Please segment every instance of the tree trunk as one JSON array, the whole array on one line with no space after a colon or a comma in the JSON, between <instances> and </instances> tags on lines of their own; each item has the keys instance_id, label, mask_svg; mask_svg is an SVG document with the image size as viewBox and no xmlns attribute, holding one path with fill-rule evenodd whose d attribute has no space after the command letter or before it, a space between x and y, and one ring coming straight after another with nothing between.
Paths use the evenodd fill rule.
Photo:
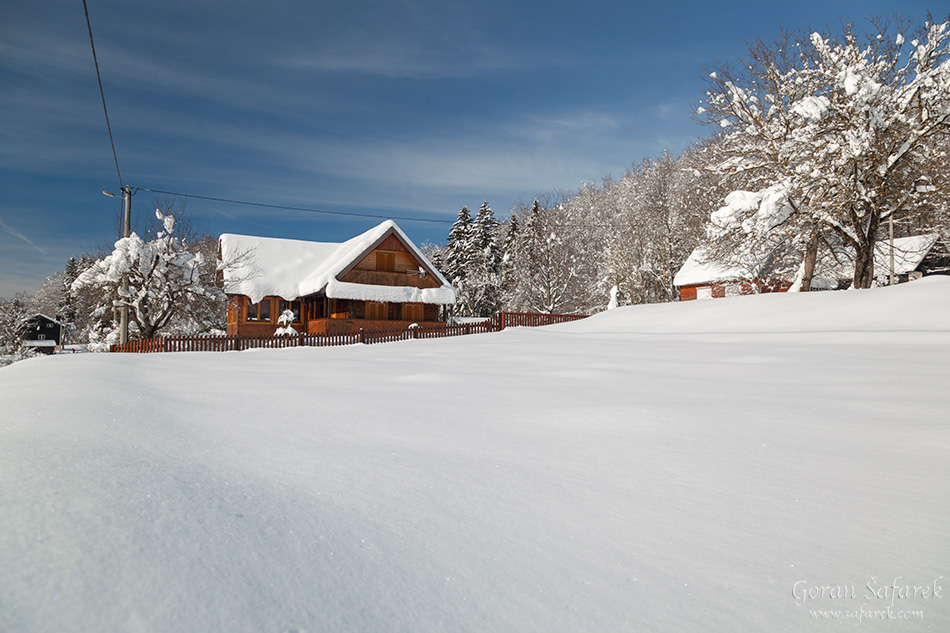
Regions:
<instances>
[{"instance_id":1,"label":"tree trunk","mask_svg":"<svg viewBox=\"0 0 950 633\"><path fill-rule=\"evenodd\" d=\"M874 270L873 247L873 241L866 244L859 244L856 250L855 267L853 282L854 287L858 289L863 289L870 288L873 281Z\"/></svg>"},{"instance_id":2,"label":"tree trunk","mask_svg":"<svg viewBox=\"0 0 950 633\"><path fill-rule=\"evenodd\" d=\"M804 267L803 278L801 284L801 291L806 292L810 291L811 283L814 275L814 271L817 259L818 243L818 235L817 231L813 231L806 246L804 258Z\"/></svg>"}]
</instances>

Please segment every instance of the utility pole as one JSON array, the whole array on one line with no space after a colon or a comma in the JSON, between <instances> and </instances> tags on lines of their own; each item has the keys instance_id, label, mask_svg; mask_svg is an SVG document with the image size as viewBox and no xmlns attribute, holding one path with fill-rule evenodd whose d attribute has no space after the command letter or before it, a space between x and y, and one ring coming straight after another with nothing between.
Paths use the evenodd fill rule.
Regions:
<instances>
[{"instance_id":1,"label":"utility pole","mask_svg":"<svg viewBox=\"0 0 950 633\"><path fill-rule=\"evenodd\" d=\"M120 344L124 344L128 342L129 326L129 309L127 301L129 286L128 272L123 275L122 284L122 294L124 301L121 307L120 318ZM126 184L123 190L124 206L124 238L130 238L131 192L131 186Z\"/></svg>"},{"instance_id":2,"label":"utility pole","mask_svg":"<svg viewBox=\"0 0 950 633\"><path fill-rule=\"evenodd\" d=\"M120 292L123 303L120 308L120 344L124 344L128 342L129 322L129 313L127 301L129 286L128 273L123 275ZM131 203L132 189L130 185L125 185L122 189L122 196L124 203L123 234L124 239L130 237L131 211ZM109 191L102 191L103 195L110 197L118 197Z\"/></svg>"},{"instance_id":3,"label":"utility pole","mask_svg":"<svg viewBox=\"0 0 950 633\"><path fill-rule=\"evenodd\" d=\"M895 285L895 267L894 244L894 235L893 214L893 210L889 217L889 229L890 251L890 285Z\"/></svg>"}]
</instances>

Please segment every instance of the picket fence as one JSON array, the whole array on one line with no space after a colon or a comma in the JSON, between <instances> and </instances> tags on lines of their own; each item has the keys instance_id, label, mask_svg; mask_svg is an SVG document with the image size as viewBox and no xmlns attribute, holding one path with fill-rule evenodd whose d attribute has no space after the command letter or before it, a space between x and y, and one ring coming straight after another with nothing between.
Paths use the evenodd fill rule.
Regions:
<instances>
[{"instance_id":1,"label":"picket fence","mask_svg":"<svg viewBox=\"0 0 950 633\"><path fill-rule=\"evenodd\" d=\"M509 327L536 327L572 321L584 318L589 315L501 312L486 320L472 323L448 324L437 327L413 327L398 329L359 330L358 332L341 334L312 334L300 333L292 335L248 337L228 336L165 336L110 346L110 352L131 353L187 352L196 351L237 351L251 349L270 349L294 347L324 347L360 344L373 344L415 339L432 339L501 331Z\"/></svg>"}]
</instances>

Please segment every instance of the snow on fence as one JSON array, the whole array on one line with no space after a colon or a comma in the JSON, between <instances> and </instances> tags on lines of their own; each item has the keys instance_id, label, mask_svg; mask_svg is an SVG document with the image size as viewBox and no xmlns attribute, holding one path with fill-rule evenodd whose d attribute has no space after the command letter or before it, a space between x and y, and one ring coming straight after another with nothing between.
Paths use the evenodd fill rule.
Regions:
<instances>
[{"instance_id":1,"label":"snow on fence","mask_svg":"<svg viewBox=\"0 0 950 633\"><path fill-rule=\"evenodd\" d=\"M300 347L316 347L382 343L413 339L431 339L500 331L508 327L535 327L572 321L584 318L589 315L501 312L484 321L475 323L449 324L436 328L413 327L401 329L379 330L360 330L354 333L336 334L307 334L249 337L225 336L178 336L160 337L110 346L110 352L145 353L201 351L237 351L249 349Z\"/></svg>"}]
</instances>

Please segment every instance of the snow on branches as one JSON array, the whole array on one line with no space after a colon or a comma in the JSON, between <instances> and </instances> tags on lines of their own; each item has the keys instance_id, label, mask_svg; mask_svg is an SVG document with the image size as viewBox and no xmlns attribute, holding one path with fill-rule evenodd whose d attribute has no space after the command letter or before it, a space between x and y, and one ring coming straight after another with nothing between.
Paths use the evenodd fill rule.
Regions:
<instances>
[{"instance_id":1,"label":"snow on branches","mask_svg":"<svg viewBox=\"0 0 950 633\"><path fill-rule=\"evenodd\" d=\"M727 66L709 75L711 88L698 111L707 122L722 127L710 169L763 196L761 203L780 191L785 203L771 206L781 217L766 212L762 204L737 205L730 202L712 217L725 250L734 251L739 244L782 232L784 246L804 252L818 234L832 234L854 252L856 287L868 287L873 279L873 246L883 219L913 216L923 196L937 194L913 184L945 168L946 157L941 148L950 133L950 32L947 24L926 24L909 44L902 33L891 35L892 23L877 21L878 35L858 36L850 25L839 39L817 33L796 37L786 33L775 43L752 42L740 75Z\"/></svg>"},{"instance_id":2,"label":"snow on branches","mask_svg":"<svg viewBox=\"0 0 950 633\"><path fill-rule=\"evenodd\" d=\"M139 337L145 339L155 336L175 318L195 307L197 302L220 300L224 296L214 284L214 261L210 261L198 250L192 250L174 234L175 218L156 209L156 217L162 228L152 240L146 241L133 232L129 237L118 240L112 253L96 262L76 278L71 287L74 292L89 287L99 289L101 300L95 311L96 316L106 315L113 309L128 305L130 322L134 323ZM107 343L118 337L114 322L113 329L105 337ZM128 292L122 290L122 279L128 276Z\"/></svg>"}]
</instances>

